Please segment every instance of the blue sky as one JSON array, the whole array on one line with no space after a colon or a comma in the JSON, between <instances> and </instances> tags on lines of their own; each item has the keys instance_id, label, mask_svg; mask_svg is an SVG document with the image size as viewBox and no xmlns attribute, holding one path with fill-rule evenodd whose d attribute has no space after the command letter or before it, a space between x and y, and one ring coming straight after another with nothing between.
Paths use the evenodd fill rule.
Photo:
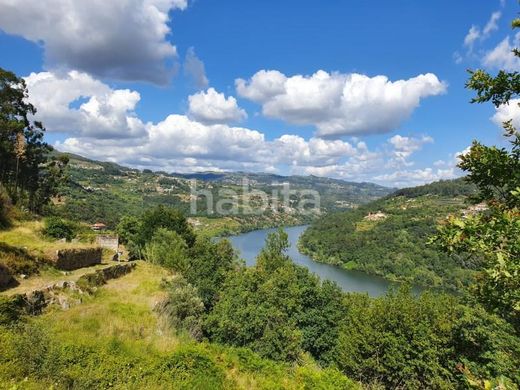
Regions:
<instances>
[{"instance_id":1,"label":"blue sky","mask_svg":"<svg viewBox=\"0 0 520 390\"><path fill-rule=\"evenodd\" d=\"M266 1L150 0L78 1L52 0L45 2L0 0L0 66L26 78L31 98L47 128L46 140L61 150L138 167L181 172L204 170L243 170L275 172L282 174L312 174L398 186L412 185L461 175L455 167L457 153L463 152L475 138L489 144L503 144L499 122L510 118L520 122L520 112L516 104L496 109L490 105L469 105L472 93L464 88L468 68L520 70L520 64L509 54L518 39L509 27L519 8L514 0L406 1L330 1L319 3L302 0Z\"/></svg>"}]
</instances>

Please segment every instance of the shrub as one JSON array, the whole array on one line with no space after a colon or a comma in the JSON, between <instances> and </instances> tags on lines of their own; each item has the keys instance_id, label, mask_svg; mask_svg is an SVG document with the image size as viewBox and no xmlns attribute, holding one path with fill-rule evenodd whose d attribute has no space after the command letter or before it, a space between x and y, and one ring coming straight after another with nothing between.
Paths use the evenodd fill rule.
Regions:
<instances>
[{"instance_id":1,"label":"shrub","mask_svg":"<svg viewBox=\"0 0 520 390\"><path fill-rule=\"evenodd\" d=\"M166 287L168 294L167 298L162 301L156 306L156 310L165 318L170 326L178 331L185 331L191 336L199 340L202 338L202 316L204 312L204 305L197 293L197 289L190 284L181 276L177 276L172 280L164 283L165 288Z\"/></svg>"},{"instance_id":2,"label":"shrub","mask_svg":"<svg viewBox=\"0 0 520 390\"><path fill-rule=\"evenodd\" d=\"M187 245L183 238L178 233L160 227L155 233L150 242L145 245L143 252L144 259L152 263L157 264L178 272L181 272L187 269L188 260L187 255Z\"/></svg>"},{"instance_id":3,"label":"shrub","mask_svg":"<svg viewBox=\"0 0 520 390\"><path fill-rule=\"evenodd\" d=\"M72 240L75 237L77 228L74 223L58 217L50 217L45 220L43 234L48 237L56 239L65 239L68 241Z\"/></svg>"}]
</instances>

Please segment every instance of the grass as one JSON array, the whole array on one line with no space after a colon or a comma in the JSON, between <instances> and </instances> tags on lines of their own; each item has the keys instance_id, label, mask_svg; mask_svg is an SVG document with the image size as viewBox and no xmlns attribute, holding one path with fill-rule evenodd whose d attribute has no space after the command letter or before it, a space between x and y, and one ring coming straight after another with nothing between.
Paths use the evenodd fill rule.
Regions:
<instances>
[{"instance_id":1,"label":"grass","mask_svg":"<svg viewBox=\"0 0 520 390\"><path fill-rule=\"evenodd\" d=\"M116 337L121 340L130 343L137 343L142 346L153 345L161 349L171 347L175 342L175 337L166 337L153 311L153 307L163 296L160 286L161 280L168 276L168 272L162 268L139 260L136 269L124 277L110 281L106 286L97 290L93 296L84 298L83 303L68 310L64 311L58 309L43 316L39 320L45 321L52 318L53 331L65 339L69 337L87 340L93 338L109 338Z\"/></svg>"},{"instance_id":2,"label":"grass","mask_svg":"<svg viewBox=\"0 0 520 390\"><path fill-rule=\"evenodd\" d=\"M263 359L248 349L234 348L204 342L198 343L183 335L178 335L158 318L152 307L166 294L161 288L162 279L172 276L165 269L139 260L134 271L101 287L92 296L82 296L82 303L65 311L57 307L47 310L42 316L30 318L24 335L20 337L20 332L9 333L0 329L0 343L4 342L5 349L0 349L0 388L99 388L110 387L124 389L140 388L163 389L339 389L359 387L332 369L321 369L307 356L299 366L279 363Z\"/></svg>"},{"instance_id":3,"label":"grass","mask_svg":"<svg viewBox=\"0 0 520 390\"><path fill-rule=\"evenodd\" d=\"M14 247L22 248L28 251L31 255L49 258L53 256L56 250L61 249L74 248L93 247L93 244L89 244L77 242L64 242L46 239L41 233L43 226L43 222L39 221L25 221L23 222L15 222L12 227L6 230L0 230L0 241Z\"/></svg>"}]
</instances>

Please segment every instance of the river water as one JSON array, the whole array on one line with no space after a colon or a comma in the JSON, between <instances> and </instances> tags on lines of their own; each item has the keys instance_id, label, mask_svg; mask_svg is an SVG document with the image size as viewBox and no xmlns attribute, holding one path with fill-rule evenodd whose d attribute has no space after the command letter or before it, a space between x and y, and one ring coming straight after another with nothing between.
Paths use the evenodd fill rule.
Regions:
<instances>
[{"instance_id":1,"label":"river water","mask_svg":"<svg viewBox=\"0 0 520 390\"><path fill-rule=\"evenodd\" d=\"M345 292L355 292L368 293L369 296L375 297L385 294L388 290L392 283L382 278L376 276L372 276L358 271L346 270L337 266L315 262L310 257L299 252L297 247L297 243L300 236L308 226L285 227L289 239L290 247L287 253L295 263L306 267L322 279L327 279L336 282ZM240 256L245 260L248 266L254 265L256 257L264 245L268 233L276 231L276 227L271 229L256 230L250 232L228 237L235 249L239 251Z\"/></svg>"}]
</instances>

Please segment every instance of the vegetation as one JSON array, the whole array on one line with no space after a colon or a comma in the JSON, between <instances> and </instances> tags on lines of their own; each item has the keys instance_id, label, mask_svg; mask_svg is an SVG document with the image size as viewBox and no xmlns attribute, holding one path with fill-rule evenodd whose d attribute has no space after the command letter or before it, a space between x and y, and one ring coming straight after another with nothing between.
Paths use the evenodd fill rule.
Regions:
<instances>
[{"instance_id":1,"label":"vegetation","mask_svg":"<svg viewBox=\"0 0 520 390\"><path fill-rule=\"evenodd\" d=\"M24 297L7 290L0 297L0 383L10 388L171 388L175 389L282 388L292 389L421 388L520 388L520 339L518 331L519 271L520 136L510 123L505 126L512 143L511 150L491 148L475 143L461 163L473 185L457 180L404 190L348 212L327 216L316 223L302 239L302 246L323 260L393 278L431 286L459 288L471 282L473 274L478 273L472 297L427 291L415 297L407 286L379 298L343 293L336 284L321 280L305 268L295 265L285 253L289 242L283 229L270 235L253 268L238 260L228 240L215 241L195 232L184 213L186 192L179 191L177 200L157 195L151 186L185 187L187 179L149 171L137 172L110 164L79 160L83 167L98 187L72 181L65 200L55 199L54 215L63 216L83 206L94 213L86 219L108 216L134 257L144 257L134 272L84 292L62 290L60 296L68 310L51 307L38 317L28 317L16 304ZM30 165L20 134L44 148L40 143L43 126L29 123L23 113L34 113L34 108L26 103L23 82L4 72L0 117L11 133L1 143L10 157L2 182L13 203L36 210L43 208L56 190L62 166L51 177L46 175L49 164ZM8 221L10 228L0 232L0 255L16 273L38 263L38 257L64 244L47 238L70 238L75 230L66 219L47 218L44 227L37 221ZM478 99L505 102L519 90L514 77L501 72L496 80L476 72L469 86L478 90ZM211 175L211 183L237 188L236 175ZM468 198L486 202L490 210L469 213L465 203ZM441 223L434 241L448 253L438 253L427 241L437 223ZM24 180L35 172L49 178L32 188ZM353 189L356 195L384 191L364 184ZM145 195L129 192L134 182L142 184ZM331 191L328 202L338 202L338 192ZM259 189L266 185L264 175L257 175ZM339 193L349 184L333 181ZM266 221L272 224L281 213L273 212ZM459 213L464 209L466 218L445 216ZM1 201L4 216L8 201ZM163 204L180 204L180 210ZM310 178L318 186L324 182ZM262 221L251 219L251 226Z\"/></svg>"},{"instance_id":2,"label":"vegetation","mask_svg":"<svg viewBox=\"0 0 520 390\"><path fill-rule=\"evenodd\" d=\"M161 205L177 209L191 217L196 229L210 236L230 234L273 226L304 224L316 218L317 213L301 213L295 206L302 197L295 195L291 196L291 209L287 210L281 207L276 207L276 203L281 204L282 183L288 183L291 190L316 190L320 195L321 212L347 209L388 194L392 189L368 183L353 183L325 178L292 176L286 177L267 174L233 173L216 173L185 175L163 172L141 171L106 162L93 161L77 155L55 153L55 157L66 156L70 161L66 168L68 181L60 187L60 198L55 200L56 205L48 211L67 219L93 223L102 222L114 229L124 216L142 217L142 211ZM205 197L200 195L196 203L196 212L191 214L191 180L196 180L196 191L211 193L214 199L213 210L218 202L228 198L222 191L232 190L238 195L228 207L237 209L237 214L221 215L212 212ZM269 194L270 208L260 215L247 213L251 210L246 205L249 196L243 185L246 181L249 191L261 190Z\"/></svg>"},{"instance_id":3,"label":"vegetation","mask_svg":"<svg viewBox=\"0 0 520 390\"><path fill-rule=\"evenodd\" d=\"M478 266L478 262L468 262L463 258L440 252L427 243L429 237L434 234L436 224L451 213L458 212L467 207L466 196L473 193L473 187L460 179L451 181L443 181L409 189L402 189L391 195L351 211L326 215L308 228L300 239L300 248L318 261L336 264L348 269L354 269L382 276L391 280L404 281L423 286L460 289L471 282L474 269Z\"/></svg>"},{"instance_id":4,"label":"vegetation","mask_svg":"<svg viewBox=\"0 0 520 390\"><path fill-rule=\"evenodd\" d=\"M0 327L0 387L75 389L94 388L141 389L274 389L358 389L358 385L333 368L320 368L308 359L296 365L265 359L247 349L224 346L206 342L197 343L177 330L171 331L155 313L162 312L162 300L172 293L179 305L175 310L171 307L164 311L164 319L168 322L175 311L183 318L184 308L192 313L198 313L187 303L192 302L193 294L171 290L181 288L185 282L176 277L172 278L164 268L139 261L136 270L122 278L110 282L90 296L82 296L83 302L66 310L50 310L39 317L20 317L13 306L3 304L6 300L0 295L0 322L4 319L12 325ZM160 302L155 312L150 309L156 301Z\"/></svg>"},{"instance_id":5,"label":"vegetation","mask_svg":"<svg viewBox=\"0 0 520 390\"><path fill-rule=\"evenodd\" d=\"M454 216L440 226L435 241L448 253L467 253L470 257L478 259L482 264L482 270L472 290L476 298L490 310L509 320L520 332L520 132L514 128L512 121L504 122L505 136L510 141L510 149L485 146L475 140L468 153L462 156L459 167L469 173L468 179L478 187L476 201L486 201L490 209L485 213L480 213L464 218ZM497 107L502 104L509 104L512 98L518 97L520 93L520 81L518 72L509 72L501 71L494 77L483 71L479 70L471 73L467 86L478 94L472 101L480 103L491 101ZM520 28L520 19L513 20L513 28ZM516 49L512 51L516 57L520 57L520 51Z\"/></svg>"},{"instance_id":6,"label":"vegetation","mask_svg":"<svg viewBox=\"0 0 520 390\"><path fill-rule=\"evenodd\" d=\"M503 386L497 388L514 388L520 383L517 368L520 363L520 339L514 335L511 327L504 321L485 312L482 308L463 305L454 296L439 294L425 293L415 299L406 288L377 299L370 299L362 296L350 295L346 301L346 317L340 325L339 337L334 354L338 367L353 378L366 382L383 384L385 388L466 388L472 385L485 387L484 382Z\"/></svg>"},{"instance_id":7,"label":"vegetation","mask_svg":"<svg viewBox=\"0 0 520 390\"><path fill-rule=\"evenodd\" d=\"M6 191L13 203L24 206L35 212L39 212L57 192L58 186L63 177L63 170L68 160L65 156L58 158L49 158L51 147L43 141L44 127L40 122L31 121L30 117L36 113L36 108L27 101L29 97L24 80L13 73L0 68L0 184ZM0 198L0 214L3 207L3 202Z\"/></svg>"},{"instance_id":8,"label":"vegetation","mask_svg":"<svg viewBox=\"0 0 520 390\"><path fill-rule=\"evenodd\" d=\"M50 217L45 220L44 227L42 232L45 236L56 239L67 239L65 240L70 241L75 237L77 228L75 224L58 217Z\"/></svg>"}]
</instances>

